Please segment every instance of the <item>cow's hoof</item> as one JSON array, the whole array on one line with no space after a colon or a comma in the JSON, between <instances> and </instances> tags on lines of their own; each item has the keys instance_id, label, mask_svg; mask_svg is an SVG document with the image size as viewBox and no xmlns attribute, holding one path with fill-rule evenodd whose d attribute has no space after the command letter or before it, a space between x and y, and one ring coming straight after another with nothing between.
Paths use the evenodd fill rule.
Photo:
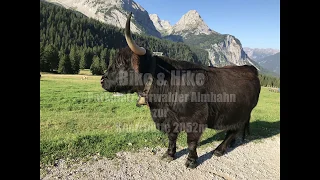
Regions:
<instances>
[{"instance_id":1,"label":"cow's hoof","mask_svg":"<svg viewBox=\"0 0 320 180\"><path fill-rule=\"evenodd\" d=\"M171 156L169 155L168 154L167 152L162 155L161 159L167 162L170 162L175 159Z\"/></svg>"},{"instance_id":2,"label":"cow's hoof","mask_svg":"<svg viewBox=\"0 0 320 180\"><path fill-rule=\"evenodd\" d=\"M188 158L185 164L186 167L188 168L195 169L193 168L197 167L197 163L196 160L190 160Z\"/></svg>"},{"instance_id":3,"label":"cow's hoof","mask_svg":"<svg viewBox=\"0 0 320 180\"><path fill-rule=\"evenodd\" d=\"M218 157L219 157L223 155L224 155L224 153L225 151L215 149L213 152L214 155Z\"/></svg>"}]
</instances>

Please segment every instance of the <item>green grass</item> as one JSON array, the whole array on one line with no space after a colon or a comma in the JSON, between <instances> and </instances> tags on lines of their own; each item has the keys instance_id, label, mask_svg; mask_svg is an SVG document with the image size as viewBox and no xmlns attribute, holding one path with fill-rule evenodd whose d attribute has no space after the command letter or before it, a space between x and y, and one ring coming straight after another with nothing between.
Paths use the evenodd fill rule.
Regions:
<instances>
[{"instance_id":1,"label":"green grass","mask_svg":"<svg viewBox=\"0 0 320 180\"><path fill-rule=\"evenodd\" d=\"M79 75L92 75L91 71L89 70L91 69L81 69L79 73Z\"/></svg>"},{"instance_id":2,"label":"green grass","mask_svg":"<svg viewBox=\"0 0 320 180\"><path fill-rule=\"evenodd\" d=\"M112 93L105 92L100 85L100 76L92 76L88 75L88 80L81 80L82 75L71 75L43 74L40 83L40 164L46 165L53 164L56 159L63 158L81 158L98 153L103 156L113 158L116 152L123 151L136 150L143 147L166 147L168 142L167 137L156 129L147 106L139 108L135 105L137 97L134 93L122 96L113 96ZM253 111L251 118L251 134L248 138L252 140L264 138L280 133L280 93L269 92L267 88L262 88L258 105ZM207 128L201 138L200 148L208 146L214 147L211 142L217 142L223 139L223 133ZM183 148L187 147L186 138L186 133L180 133L177 143L178 148Z\"/></svg>"}]
</instances>

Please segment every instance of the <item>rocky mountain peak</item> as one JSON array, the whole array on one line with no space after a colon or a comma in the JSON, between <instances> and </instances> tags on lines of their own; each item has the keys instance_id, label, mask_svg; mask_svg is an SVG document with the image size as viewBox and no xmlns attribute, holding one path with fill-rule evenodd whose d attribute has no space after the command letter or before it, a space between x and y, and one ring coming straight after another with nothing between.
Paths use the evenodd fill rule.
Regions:
<instances>
[{"instance_id":1,"label":"rocky mountain peak","mask_svg":"<svg viewBox=\"0 0 320 180\"><path fill-rule=\"evenodd\" d=\"M178 23L176 24L182 23L184 22L180 22L181 20L182 20L187 23L190 24L191 24L202 21L203 23L203 21L199 13L195 10L191 10L189 11L185 14L182 17L179 21Z\"/></svg>"},{"instance_id":2,"label":"rocky mountain peak","mask_svg":"<svg viewBox=\"0 0 320 180\"><path fill-rule=\"evenodd\" d=\"M189 11L181 17L181 19L174 25L173 29L173 33L176 34L185 34L185 32L191 33L195 35L202 34L210 34L213 32L203 20L200 15L196 10L191 10Z\"/></svg>"},{"instance_id":3,"label":"rocky mountain peak","mask_svg":"<svg viewBox=\"0 0 320 180\"><path fill-rule=\"evenodd\" d=\"M156 14L149 14L150 19L154 22L160 22L161 21L158 15Z\"/></svg>"},{"instance_id":4,"label":"rocky mountain peak","mask_svg":"<svg viewBox=\"0 0 320 180\"><path fill-rule=\"evenodd\" d=\"M157 14L150 14L149 16L155 27L161 34L170 34L172 31L172 27L169 21L161 20Z\"/></svg>"}]
</instances>

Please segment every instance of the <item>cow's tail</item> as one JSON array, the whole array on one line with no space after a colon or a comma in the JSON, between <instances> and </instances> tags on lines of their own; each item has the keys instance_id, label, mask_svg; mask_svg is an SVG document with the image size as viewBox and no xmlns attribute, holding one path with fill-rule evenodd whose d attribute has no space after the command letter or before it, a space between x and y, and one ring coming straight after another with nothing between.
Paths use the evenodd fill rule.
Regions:
<instances>
[{"instance_id":1,"label":"cow's tail","mask_svg":"<svg viewBox=\"0 0 320 180\"><path fill-rule=\"evenodd\" d=\"M247 131L247 135L250 135L250 115L244 126L243 131L242 139L243 143L245 139L245 135Z\"/></svg>"}]
</instances>

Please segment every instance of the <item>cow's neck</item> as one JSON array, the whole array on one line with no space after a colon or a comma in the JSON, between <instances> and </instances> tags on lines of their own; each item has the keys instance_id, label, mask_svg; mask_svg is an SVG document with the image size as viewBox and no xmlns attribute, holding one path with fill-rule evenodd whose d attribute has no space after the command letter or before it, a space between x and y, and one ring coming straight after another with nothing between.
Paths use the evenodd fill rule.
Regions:
<instances>
[{"instance_id":1,"label":"cow's neck","mask_svg":"<svg viewBox=\"0 0 320 180\"><path fill-rule=\"evenodd\" d=\"M176 86L171 86L171 76L172 70L176 70L174 67L160 57L155 56L154 58L156 63L154 67L155 68L154 71L152 84L150 87L150 93L153 95L157 95L166 94L171 91L175 91ZM149 100L149 106L153 101L154 103L154 100L152 101ZM163 84L166 83L166 85Z\"/></svg>"},{"instance_id":2,"label":"cow's neck","mask_svg":"<svg viewBox=\"0 0 320 180\"><path fill-rule=\"evenodd\" d=\"M156 75L155 76L156 63L156 59L157 58L153 57L151 58L151 62L147 62L150 63L149 66L148 70L150 75L148 76L147 77L147 82L146 82L144 87L142 91L143 92L138 92L139 98L137 101L137 104L136 104L138 107L143 105L147 105L147 101L146 98L148 95L154 80Z\"/></svg>"}]
</instances>

